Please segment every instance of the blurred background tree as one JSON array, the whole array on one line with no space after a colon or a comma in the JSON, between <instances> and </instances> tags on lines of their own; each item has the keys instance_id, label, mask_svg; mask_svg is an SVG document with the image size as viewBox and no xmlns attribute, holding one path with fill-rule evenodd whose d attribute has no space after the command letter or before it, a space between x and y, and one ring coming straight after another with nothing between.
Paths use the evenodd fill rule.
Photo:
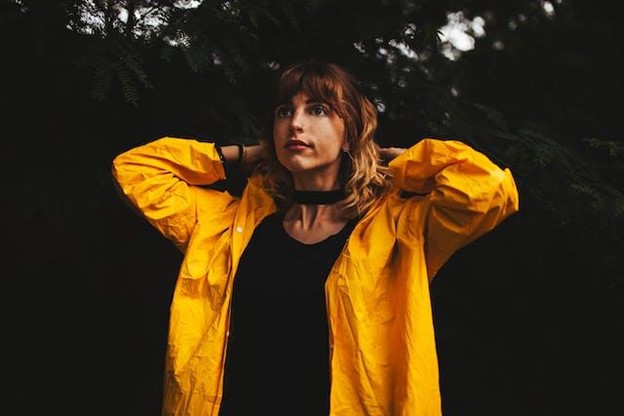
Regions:
<instances>
[{"instance_id":1,"label":"blurred background tree","mask_svg":"<svg viewBox=\"0 0 624 416\"><path fill-rule=\"evenodd\" d=\"M124 0L4 0L1 6L0 25L6 49L2 93L5 194L3 206L7 286L6 310L12 402L29 415L42 405L71 414L158 415L168 307L180 254L123 205L110 182L110 161L121 151L159 136L170 135L228 143L238 141L253 142L262 122L265 95L277 69L296 60L315 57L340 63L355 72L380 112L378 139L382 145L409 146L425 136L461 139L513 170L521 193L521 211L494 232L456 254L432 285L445 415L535 415L618 414L619 371L624 259L624 144L618 124L621 109L623 49L613 4L575 0L464 1L394 0L363 1L293 0ZM235 178L230 190L237 193L244 178Z\"/></svg>"}]
</instances>

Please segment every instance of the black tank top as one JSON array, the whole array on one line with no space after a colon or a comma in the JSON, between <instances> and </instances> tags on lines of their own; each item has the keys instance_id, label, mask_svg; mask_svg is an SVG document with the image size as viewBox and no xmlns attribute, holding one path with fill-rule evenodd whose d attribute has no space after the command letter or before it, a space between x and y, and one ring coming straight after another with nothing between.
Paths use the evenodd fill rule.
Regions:
<instances>
[{"instance_id":1,"label":"black tank top","mask_svg":"<svg viewBox=\"0 0 624 416\"><path fill-rule=\"evenodd\" d=\"M303 244L288 235L283 226L283 214L276 213L267 217L256 229L249 244L242 255L234 283L230 331L226 360L224 394L220 416L273 415L299 415L324 416L329 413L329 346L324 284L331 268L337 258L356 222L352 220L339 232L316 244Z\"/></svg>"}]
</instances>

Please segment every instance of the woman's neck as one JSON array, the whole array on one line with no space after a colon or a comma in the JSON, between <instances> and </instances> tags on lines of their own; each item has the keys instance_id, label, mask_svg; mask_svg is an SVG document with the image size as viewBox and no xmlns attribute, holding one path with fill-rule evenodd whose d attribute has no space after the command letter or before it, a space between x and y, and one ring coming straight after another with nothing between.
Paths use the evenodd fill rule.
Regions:
<instances>
[{"instance_id":1,"label":"woman's neck","mask_svg":"<svg viewBox=\"0 0 624 416\"><path fill-rule=\"evenodd\" d=\"M294 190L303 191L331 191L341 189L341 186L338 180L337 174L322 175L318 174L313 175L309 174L306 175L302 174L292 174Z\"/></svg>"},{"instance_id":2,"label":"woman's neck","mask_svg":"<svg viewBox=\"0 0 624 416\"><path fill-rule=\"evenodd\" d=\"M323 222L335 222L340 220L340 211L335 204L327 205L311 205L293 204L287 211L284 217L286 221L294 221L299 222L304 229L313 228L317 224Z\"/></svg>"},{"instance_id":3,"label":"woman's neck","mask_svg":"<svg viewBox=\"0 0 624 416\"><path fill-rule=\"evenodd\" d=\"M347 222L341 215L340 211L335 204L329 205L305 205L295 204L286 211L284 218L284 227L288 234L301 242L308 244L319 242L340 231Z\"/></svg>"}]
</instances>

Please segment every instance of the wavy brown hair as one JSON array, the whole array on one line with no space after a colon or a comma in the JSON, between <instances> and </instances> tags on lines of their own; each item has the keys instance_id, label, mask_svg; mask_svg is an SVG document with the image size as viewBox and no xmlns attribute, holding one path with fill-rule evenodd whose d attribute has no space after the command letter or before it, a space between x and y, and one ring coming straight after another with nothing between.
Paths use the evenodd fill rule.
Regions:
<instances>
[{"instance_id":1,"label":"wavy brown hair","mask_svg":"<svg viewBox=\"0 0 624 416\"><path fill-rule=\"evenodd\" d=\"M388 168L380 163L380 157L377 145L374 141L374 134L377 127L377 112L375 107L362 91L358 83L352 74L339 65L312 60L296 63L282 70L277 79L272 100L269 104L264 127L260 133L260 138L266 152L264 170L266 187L274 198L279 208L285 209L293 204L292 195L294 188L291 173L279 163L276 156L273 139L274 111L276 107L287 102L298 93L304 93L314 100L325 103L343 120L345 127L345 138L349 151L343 153L339 176L340 185L345 189L347 197L337 205L346 218L353 218L363 215L371 206L390 186L390 177Z\"/></svg>"}]
</instances>

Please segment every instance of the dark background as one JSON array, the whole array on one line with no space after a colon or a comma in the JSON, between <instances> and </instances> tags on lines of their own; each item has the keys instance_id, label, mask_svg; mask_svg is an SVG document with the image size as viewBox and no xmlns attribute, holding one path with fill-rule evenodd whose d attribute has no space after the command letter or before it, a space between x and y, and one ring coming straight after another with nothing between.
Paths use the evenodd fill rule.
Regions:
<instances>
[{"instance_id":1,"label":"dark background","mask_svg":"<svg viewBox=\"0 0 624 416\"><path fill-rule=\"evenodd\" d=\"M223 144L239 141L252 143L261 120L264 93L276 67L312 55L345 65L358 75L370 96L382 106L378 139L384 145L407 146L426 136L461 139L513 170L520 192L522 209L493 232L458 252L442 270L432 285L445 416L623 415L621 373L623 284L624 142L621 135L622 85L622 45L614 6L604 1L553 0L554 16L544 13L544 2L528 0L510 2L474 1L205 1L196 9L167 8L173 1L94 1L91 12L102 17L103 26L87 33L78 16L92 3L81 1L25 1L2 1L0 25L3 39L2 154L3 319L4 407L6 414L159 415L168 311L181 254L122 203L112 187L109 164L119 152L164 135L213 140ZM461 10L467 18L484 17L486 36L476 38L475 48L450 61L439 52L445 45L435 31L446 23L446 12ZM149 7L167 23L147 33L141 20L118 21L118 7ZM418 54L418 61L400 54L393 40L406 43ZM165 41L183 33L187 42L174 47ZM236 193L244 179L238 176L228 186Z\"/></svg>"}]
</instances>

